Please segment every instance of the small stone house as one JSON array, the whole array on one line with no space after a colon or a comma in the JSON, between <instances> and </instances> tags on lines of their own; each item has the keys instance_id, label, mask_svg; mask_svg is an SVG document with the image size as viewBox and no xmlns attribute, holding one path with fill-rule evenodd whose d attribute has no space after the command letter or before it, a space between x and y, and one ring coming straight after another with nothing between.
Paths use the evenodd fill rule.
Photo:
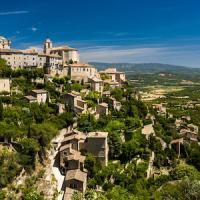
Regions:
<instances>
[{"instance_id":1,"label":"small stone house","mask_svg":"<svg viewBox=\"0 0 200 200\"><path fill-rule=\"evenodd\" d=\"M70 108L76 113L86 113L87 111L87 105L86 101L82 100L82 98L79 92L73 91L64 95L63 96L64 101L66 105Z\"/></svg>"},{"instance_id":2,"label":"small stone house","mask_svg":"<svg viewBox=\"0 0 200 200\"><path fill-rule=\"evenodd\" d=\"M108 104L103 102L104 103L100 103L97 107L97 114L101 115L102 114L106 114L107 116L109 111L108 108Z\"/></svg>"},{"instance_id":3,"label":"small stone house","mask_svg":"<svg viewBox=\"0 0 200 200\"><path fill-rule=\"evenodd\" d=\"M89 78L88 80L89 84L90 82L91 90L101 93L103 92L103 80L99 78L95 77L91 77L93 78Z\"/></svg>"},{"instance_id":4,"label":"small stone house","mask_svg":"<svg viewBox=\"0 0 200 200\"><path fill-rule=\"evenodd\" d=\"M46 103L48 99L48 91L41 89L35 89L37 90L32 90L26 97L25 95L25 99L27 99L29 103L38 102L39 104L44 103Z\"/></svg>"},{"instance_id":5,"label":"small stone house","mask_svg":"<svg viewBox=\"0 0 200 200\"><path fill-rule=\"evenodd\" d=\"M85 192L87 184L87 173L82 171L78 169L74 169L76 170L71 170L67 171L65 178L66 186L66 187L77 190L81 192Z\"/></svg>"}]
</instances>

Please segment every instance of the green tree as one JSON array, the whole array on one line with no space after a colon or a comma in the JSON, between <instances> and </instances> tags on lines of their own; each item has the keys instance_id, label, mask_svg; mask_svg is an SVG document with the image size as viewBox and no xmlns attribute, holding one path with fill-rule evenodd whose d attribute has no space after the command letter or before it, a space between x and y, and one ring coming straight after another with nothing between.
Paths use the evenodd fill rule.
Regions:
<instances>
[{"instance_id":1,"label":"green tree","mask_svg":"<svg viewBox=\"0 0 200 200\"><path fill-rule=\"evenodd\" d=\"M158 199L169 200L167 199L175 200L196 199L200 199L200 184L199 180L192 180L188 178L186 178L179 182L178 181L164 185L160 191L156 193L157 199Z\"/></svg>"},{"instance_id":2,"label":"green tree","mask_svg":"<svg viewBox=\"0 0 200 200\"><path fill-rule=\"evenodd\" d=\"M0 68L2 68L6 66L7 64L6 60L1 58L0 59Z\"/></svg>"},{"instance_id":3,"label":"green tree","mask_svg":"<svg viewBox=\"0 0 200 200\"><path fill-rule=\"evenodd\" d=\"M86 157L84 164L85 167L88 171L90 177L94 177L96 173L97 173L100 168L101 165L97 162L96 158L90 153L88 153L87 152Z\"/></svg>"},{"instance_id":4,"label":"green tree","mask_svg":"<svg viewBox=\"0 0 200 200\"><path fill-rule=\"evenodd\" d=\"M111 95L118 101L121 101L123 97L123 90L120 88L116 88L111 91Z\"/></svg>"},{"instance_id":5,"label":"green tree","mask_svg":"<svg viewBox=\"0 0 200 200\"><path fill-rule=\"evenodd\" d=\"M22 200L45 200L44 196L40 194L36 191L34 190L36 189L27 189L22 197Z\"/></svg>"},{"instance_id":6,"label":"green tree","mask_svg":"<svg viewBox=\"0 0 200 200\"><path fill-rule=\"evenodd\" d=\"M122 149L122 143L119 133L115 132L110 132L108 137L109 151L109 155L110 159L115 159L119 157L121 153Z\"/></svg>"},{"instance_id":7,"label":"green tree","mask_svg":"<svg viewBox=\"0 0 200 200\"><path fill-rule=\"evenodd\" d=\"M1 99L0 102L0 121L3 120L3 105Z\"/></svg>"},{"instance_id":8,"label":"green tree","mask_svg":"<svg viewBox=\"0 0 200 200\"><path fill-rule=\"evenodd\" d=\"M71 85L71 89L76 91L79 92L83 89L83 86L79 83L74 83Z\"/></svg>"},{"instance_id":9,"label":"green tree","mask_svg":"<svg viewBox=\"0 0 200 200\"><path fill-rule=\"evenodd\" d=\"M127 191L126 189L119 186L115 186L111 191L110 190L106 196L108 199L115 200L115 199L120 200L135 200L138 198L136 197L132 194Z\"/></svg>"}]
</instances>

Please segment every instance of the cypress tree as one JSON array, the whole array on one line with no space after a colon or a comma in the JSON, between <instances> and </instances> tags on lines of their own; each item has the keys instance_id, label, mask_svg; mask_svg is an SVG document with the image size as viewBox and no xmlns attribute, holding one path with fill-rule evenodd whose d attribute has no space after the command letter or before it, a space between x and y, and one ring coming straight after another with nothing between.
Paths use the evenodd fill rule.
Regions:
<instances>
[{"instance_id":1,"label":"cypress tree","mask_svg":"<svg viewBox=\"0 0 200 200\"><path fill-rule=\"evenodd\" d=\"M3 120L3 104L1 100L0 101L0 120Z\"/></svg>"}]
</instances>

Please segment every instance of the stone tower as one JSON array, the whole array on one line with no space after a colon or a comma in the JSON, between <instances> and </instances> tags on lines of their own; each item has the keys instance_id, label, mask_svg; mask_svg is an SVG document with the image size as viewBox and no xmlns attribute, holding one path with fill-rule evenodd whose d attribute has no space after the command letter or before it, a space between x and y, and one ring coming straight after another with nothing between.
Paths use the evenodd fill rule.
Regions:
<instances>
[{"instance_id":1,"label":"stone tower","mask_svg":"<svg viewBox=\"0 0 200 200\"><path fill-rule=\"evenodd\" d=\"M45 54L49 54L50 53L50 49L51 49L53 45L51 40L48 38L47 38L44 43L44 52Z\"/></svg>"}]
</instances>

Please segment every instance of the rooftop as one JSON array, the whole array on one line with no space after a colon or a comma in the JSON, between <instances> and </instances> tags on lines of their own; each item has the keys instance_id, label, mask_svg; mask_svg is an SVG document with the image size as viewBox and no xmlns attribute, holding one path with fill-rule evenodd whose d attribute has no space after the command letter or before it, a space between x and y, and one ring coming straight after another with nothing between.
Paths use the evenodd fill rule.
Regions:
<instances>
[{"instance_id":1,"label":"rooftop","mask_svg":"<svg viewBox=\"0 0 200 200\"><path fill-rule=\"evenodd\" d=\"M84 139L82 140L86 139L86 135L84 133L80 132L79 134L75 134L67 136L65 136L65 137L62 141L62 143L68 141L75 139L78 140Z\"/></svg>"},{"instance_id":2,"label":"rooftop","mask_svg":"<svg viewBox=\"0 0 200 200\"><path fill-rule=\"evenodd\" d=\"M87 137L94 138L107 138L108 136L108 132L89 132L87 136Z\"/></svg>"},{"instance_id":3,"label":"rooftop","mask_svg":"<svg viewBox=\"0 0 200 200\"><path fill-rule=\"evenodd\" d=\"M73 50L77 51L77 49L70 47L66 45L64 45L62 46L54 47L49 50L54 51L61 50L65 50L70 51L68 50Z\"/></svg>"},{"instance_id":4,"label":"rooftop","mask_svg":"<svg viewBox=\"0 0 200 200\"><path fill-rule=\"evenodd\" d=\"M65 66L72 67L77 67L82 68L80 67L85 68L95 68L91 65L86 63L72 63L74 64L69 64Z\"/></svg>"},{"instance_id":5,"label":"rooftop","mask_svg":"<svg viewBox=\"0 0 200 200\"><path fill-rule=\"evenodd\" d=\"M154 134L155 133L153 127L153 125L151 124L147 124L149 125L145 125L142 129L142 134L147 135Z\"/></svg>"},{"instance_id":6,"label":"rooftop","mask_svg":"<svg viewBox=\"0 0 200 200\"><path fill-rule=\"evenodd\" d=\"M19 50L13 49L0 49L0 53L13 53L22 54L23 52Z\"/></svg>"},{"instance_id":7,"label":"rooftop","mask_svg":"<svg viewBox=\"0 0 200 200\"><path fill-rule=\"evenodd\" d=\"M64 151L62 150L70 149L71 148L71 144L69 143L70 144L66 144L62 146L60 146L59 151Z\"/></svg>"},{"instance_id":8,"label":"rooftop","mask_svg":"<svg viewBox=\"0 0 200 200\"><path fill-rule=\"evenodd\" d=\"M117 71L117 69L115 68L108 68L103 71L101 71L98 73L105 74L103 73L107 74L105 73L110 74L124 74L124 72Z\"/></svg>"},{"instance_id":9,"label":"rooftop","mask_svg":"<svg viewBox=\"0 0 200 200\"><path fill-rule=\"evenodd\" d=\"M85 160L85 156L81 155L81 153L77 151L71 155L68 156L68 160L78 160L83 163Z\"/></svg>"},{"instance_id":10,"label":"rooftop","mask_svg":"<svg viewBox=\"0 0 200 200\"><path fill-rule=\"evenodd\" d=\"M36 89L34 90L31 91L38 94L47 93L47 91L42 89Z\"/></svg>"},{"instance_id":11,"label":"rooftop","mask_svg":"<svg viewBox=\"0 0 200 200\"><path fill-rule=\"evenodd\" d=\"M62 56L60 56L56 54L46 54L46 56L53 58L58 58L62 59Z\"/></svg>"},{"instance_id":12,"label":"rooftop","mask_svg":"<svg viewBox=\"0 0 200 200\"><path fill-rule=\"evenodd\" d=\"M99 78L95 77L91 77L93 78L89 78L89 81L98 82L102 82L103 80Z\"/></svg>"},{"instance_id":13,"label":"rooftop","mask_svg":"<svg viewBox=\"0 0 200 200\"><path fill-rule=\"evenodd\" d=\"M106 107L108 107L108 104L104 102L103 102L99 104L99 106Z\"/></svg>"},{"instance_id":14,"label":"rooftop","mask_svg":"<svg viewBox=\"0 0 200 200\"><path fill-rule=\"evenodd\" d=\"M24 97L30 101L32 100L36 100L38 99L33 96L29 95L28 95Z\"/></svg>"},{"instance_id":15,"label":"rooftop","mask_svg":"<svg viewBox=\"0 0 200 200\"><path fill-rule=\"evenodd\" d=\"M65 180L69 180L73 179L78 180L84 182L86 181L87 177L87 173L83 172L78 169L74 170L71 170L67 171L67 173L65 179Z\"/></svg>"},{"instance_id":16,"label":"rooftop","mask_svg":"<svg viewBox=\"0 0 200 200\"><path fill-rule=\"evenodd\" d=\"M80 93L75 91L71 91L70 93L67 93L68 95L76 97L76 96L80 96Z\"/></svg>"},{"instance_id":17,"label":"rooftop","mask_svg":"<svg viewBox=\"0 0 200 200\"><path fill-rule=\"evenodd\" d=\"M104 80L104 83L106 83L110 85L120 85L118 84L120 83L109 80Z\"/></svg>"}]
</instances>

